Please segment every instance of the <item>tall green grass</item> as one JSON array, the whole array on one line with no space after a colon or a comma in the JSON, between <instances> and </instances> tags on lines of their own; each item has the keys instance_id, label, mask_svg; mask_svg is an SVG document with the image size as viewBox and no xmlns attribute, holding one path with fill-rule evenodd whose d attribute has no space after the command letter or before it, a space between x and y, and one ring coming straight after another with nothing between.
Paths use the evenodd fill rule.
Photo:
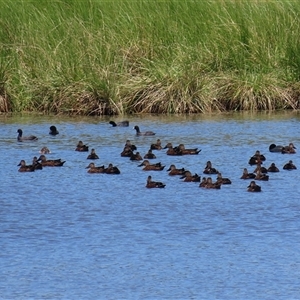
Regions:
<instances>
[{"instance_id":1,"label":"tall green grass","mask_svg":"<svg viewBox=\"0 0 300 300\"><path fill-rule=\"evenodd\" d=\"M104 1L100 0L45 1L37 0L0 0L0 111L38 111L44 113L63 113L88 115L138 113L195 113L208 111L298 109L300 70L300 2L287 0L267 1L218 0L212 1L175 0L157 1L141 0L137 1L125 0Z\"/></svg>"}]
</instances>

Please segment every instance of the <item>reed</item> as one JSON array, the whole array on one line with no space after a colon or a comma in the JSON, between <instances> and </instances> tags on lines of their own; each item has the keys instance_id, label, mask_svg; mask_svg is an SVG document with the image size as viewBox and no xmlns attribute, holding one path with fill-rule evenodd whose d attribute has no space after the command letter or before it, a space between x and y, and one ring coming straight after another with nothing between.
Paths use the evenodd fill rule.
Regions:
<instances>
[{"instance_id":1,"label":"reed","mask_svg":"<svg viewBox=\"0 0 300 300\"><path fill-rule=\"evenodd\" d=\"M209 111L299 109L300 50L299 21L300 5L298 1L279 0L275 1L242 1L236 0L200 1L184 0L152 1L142 0L138 1L122 0L108 1L94 0L52 1L0 0L0 111L38 111L44 113L94 115L140 113L201 113Z\"/></svg>"}]
</instances>

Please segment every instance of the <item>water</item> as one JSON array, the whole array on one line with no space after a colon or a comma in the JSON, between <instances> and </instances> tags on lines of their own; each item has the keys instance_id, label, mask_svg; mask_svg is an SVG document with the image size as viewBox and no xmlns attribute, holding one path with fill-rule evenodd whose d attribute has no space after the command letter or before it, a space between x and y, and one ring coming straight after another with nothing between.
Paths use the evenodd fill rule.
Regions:
<instances>
[{"instance_id":1,"label":"water","mask_svg":"<svg viewBox=\"0 0 300 300\"><path fill-rule=\"evenodd\" d=\"M299 171L282 171L283 164L291 159L300 168L299 154L285 155L269 152L268 147L271 143L287 145L290 141L300 148L299 125L299 114L286 112L274 114L231 114L204 116L131 116L129 128L111 128L107 118L72 118L32 116L0 117L2 133L0 143L1 152L0 221L1 250L0 257L0 299L300 299L300 232ZM175 145L183 142L187 148L198 147L203 150L197 156L168 157L163 150L154 152L158 158L153 162L162 162L166 167L163 172L142 171L138 164L120 156L126 139L130 139L143 156L158 137L165 144L170 141ZM202 175L207 160L211 160L214 167L232 180L232 185L224 186L219 190L205 190L198 187L198 183L184 183L177 177L169 177L166 170L171 163ZM262 187L262 193L250 193L246 191L249 182L239 179L245 166L252 172L255 167L248 166L248 161L257 149L268 158L264 165L268 167L273 161L280 169L280 173L270 174L269 182L258 182ZM17 165L22 158L29 164L43 146L48 146L52 152L47 158L61 158L67 162L60 168L48 168L30 173L19 173ZM112 163L118 166L121 171L121 175L88 174L85 168L89 162L86 158L88 154L73 151L79 139L94 149L101 159L95 161L96 165ZM39 137L38 142L18 143L16 139L18 128L22 128L25 135L33 134ZM154 180L166 182L166 189L145 189L146 179L150 173ZM157 133L154 137L136 137L132 126L140 125L141 131L152 130ZM48 136L49 128L53 123L61 133L55 137Z\"/></svg>"}]
</instances>

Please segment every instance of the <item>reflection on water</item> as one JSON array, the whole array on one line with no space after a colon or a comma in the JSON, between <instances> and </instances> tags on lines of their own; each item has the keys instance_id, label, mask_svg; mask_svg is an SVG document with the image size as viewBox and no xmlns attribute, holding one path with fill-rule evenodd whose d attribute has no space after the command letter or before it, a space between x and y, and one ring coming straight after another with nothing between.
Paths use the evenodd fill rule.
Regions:
<instances>
[{"instance_id":1,"label":"reflection on water","mask_svg":"<svg viewBox=\"0 0 300 300\"><path fill-rule=\"evenodd\" d=\"M295 112L251 114L244 113L180 116L129 116L130 126L113 128L108 123L109 117L76 118L33 116L0 116L2 132L0 140L1 154L0 219L1 245L0 264L2 275L0 280L1 298L6 299L240 299L298 299L300 290L299 246L300 238L299 171L283 171L282 166L290 159L300 168L299 154L285 155L268 152L270 143L285 144L292 142L300 148L299 117ZM157 158L152 162L160 162L168 167L171 163L203 176L203 170L208 159L226 177L231 178L232 184L217 190L207 190L199 188L198 183L185 183L177 177L168 176L166 171L142 171L138 163L119 156L128 138L143 156L158 137L164 146L168 141L176 145L183 142L188 149L198 147L202 150L199 155L168 157L165 150L155 151ZM259 149L266 157L265 167L274 162L280 169L279 173L269 174L271 180L260 183L263 193L250 193L246 192L249 181L240 180L244 167L253 172L255 166L248 166L248 159ZM42 170L29 173L19 173L17 165L21 159L31 162L43 146L49 147L52 153L46 156L50 159L62 158L67 161L63 167L46 167ZM121 175L89 174L85 168L90 162L86 158L89 153L74 151L79 140L95 149L100 158L94 162L98 165L115 164L121 171ZM20 143L16 141L18 127L23 129L24 135L33 134L39 137L38 142ZM148 174L155 180L166 183L166 189L145 189ZM139 125L142 131L151 130L157 133L154 137L136 137L133 125ZM53 137L49 135L49 126L55 124L61 134Z\"/></svg>"}]
</instances>

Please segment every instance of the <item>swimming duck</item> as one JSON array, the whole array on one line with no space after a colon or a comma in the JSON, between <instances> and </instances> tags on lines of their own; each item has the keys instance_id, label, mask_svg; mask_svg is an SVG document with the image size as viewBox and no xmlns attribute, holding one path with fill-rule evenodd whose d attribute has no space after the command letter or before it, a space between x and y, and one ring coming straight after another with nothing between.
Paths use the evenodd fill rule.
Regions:
<instances>
[{"instance_id":1,"label":"swimming duck","mask_svg":"<svg viewBox=\"0 0 300 300\"><path fill-rule=\"evenodd\" d=\"M157 139L156 143L151 144L150 147L151 150L161 150L162 148L161 144L161 140L159 139Z\"/></svg>"},{"instance_id":2,"label":"swimming duck","mask_svg":"<svg viewBox=\"0 0 300 300\"><path fill-rule=\"evenodd\" d=\"M271 163L271 164L267 170L269 172L279 172L279 170L277 166L276 167L275 163Z\"/></svg>"},{"instance_id":3,"label":"swimming duck","mask_svg":"<svg viewBox=\"0 0 300 300\"><path fill-rule=\"evenodd\" d=\"M82 143L84 142L80 141L79 141L76 147L75 151L83 152L87 152L89 151L89 147L86 145Z\"/></svg>"},{"instance_id":4,"label":"swimming duck","mask_svg":"<svg viewBox=\"0 0 300 300\"><path fill-rule=\"evenodd\" d=\"M118 122L117 123L113 121L110 121L109 124L111 124L113 128L114 127L128 127L129 125L129 121L125 120L124 121Z\"/></svg>"},{"instance_id":5,"label":"swimming duck","mask_svg":"<svg viewBox=\"0 0 300 300\"><path fill-rule=\"evenodd\" d=\"M247 169L248 168L244 168L242 176L241 175L240 179L253 179L257 176L253 173L249 173Z\"/></svg>"},{"instance_id":6,"label":"swimming duck","mask_svg":"<svg viewBox=\"0 0 300 300\"><path fill-rule=\"evenodd\" d=\"M247 187L247 191L250 192L261 192L261 187L258 185L257 185L255 181L251 181L249 186Z\"/></svg>"},{"instance_id":7,"label":"swimming duck","mask_svg":"<svg viewBox=\"0 0 300 300\"><path fill-rule=\"evenodd\" d=\"M143 170L148 171L161 171L166 167L162 165L161 165L160 161L159 163L151 164L150 163L148 160L144 160L140 165L138 165L139 167L144 166Z\"/></svg>"},{"instance_id":8,"label":"swimming duck","mask_svg":"<svg viewBox=\"0 0 300 300\"><path fill-rule=\"evenodd\" d=\"M26 141L36 141L39 139L36 136L32 135L27 136L23 136L23 131L20 129L18 129L17 132L18 134L17 139L19 142Z\"/></svg>"},{"instance_id":9,"label":"swimming duck","mask_svg":"<svg viewBox=\"0 0 300 300\"><path fill-rule=\"evenodd\" d=\"M155 133L151 131L149 131L141 132L139 126L135 125L133 129L137 130L136 131L136 135L139 136L151 136L155 135Z\"/></svg>"},{"instance_id":10,"label":"swimming duck","mask_svg":"<svg viewBox=\"0 0 300 300\"><path fill-rule=\"evenodd\" d=\"M268 171L266 167L264 167L261 165L262 163L263 162L259 161L258 160L257 165L254 171L253 172L253 173L257 173L258 169L261 173L268 173Z\"/></svg>"},{"instance_id":11,"label":"swimming duck","mask_svg":"<svg viewBox=\"0 0 300 300\"><path fill-rule=\"evenodd\" d=\"M283 168L283 169L287 170L291 170L296 169L298 168L294 165L292 160L288 160L290 161L284 165Z\"/></svg>"},{"instance_id":12,"label":"swimming duck","mask_svg":"<svg viewBox=\"0 0 300 300\"><path fill-rule=\"evenodd\" d=\"M147 153L146 155L145 153L144 159L155 159L156 158L155 154L152 153L152 149L149 149Z\"/></svg>"},{"instance_id":13,"label":"swimming duck","mask_svg":"<svg viewBox=\"0 0 300 300\"><path fill-rule=\"evenodd\" d=\"M187 149L185 148L184 144L181 144L177 147L179 151L180 153L181 151L182 155L195 155L201 152L202 151L197 149L199 148Z\"/></svg>"},{"instance_id":14,"label":"swimming duck","mask_svg":"<svg viewBox=\"0 0 300 300\"><path fill-rule=\"evenodd\" d=\"M38 162L38 158L35 156L34 155L32 165L34 168L34 170L42 170L43 168L42 164Z\"/></svg>"},{"instance_id":15,"label":"swimming duck","mask_svg":"<svg viewBox=\"0 0 300 300\"><path fill-rule=\"evenodd\" d=\"M50 149L48 147L44 146L44 148L43 146L39 152L41 154L47 154L51 153Z\"/></svg>"},{"instance_id":16,"label":"swimming duck","mask_svg":"<svg viewBox=\"0 0 300 300\"><path fill-rule=\"evenodd\" d=\"M218 174L218 170L212 167L212 165L211 161L207 161L205 168L203 172L205 174Z\"/></svg>"},{"instance_id":17,"label":"swimming duck","mask_svg":"<svg viewBox=\"0 0 300 300\"><path fill-rule=\"evenodd\" d=\"M279 153L283 151L281 150L285 147L283 146L274 144L273 142L269 147L269 151L271 152L275 152Z\"/></svg>"},{"instance_id":18,"label":"swimming duck","mask_svg":"<svg viewBox=\"0 0 300 300\"><path fill-rule=\"evenodd\" d=\"M114 164L110 163L107 168L105 168L104 172L107 174L120 174L120 169L119 171L118 167L112 165Z\"/></svg>"},{"instance_id":19,"label":"swimming duck","mask_svg":"<svg viewBox=\"0 0 300 300\"><path fill-rule=\"evenodd\" d=\"M203 177L199 185L199 187L205 188L204 187L206 186L207 182L207 178L205 177Z\"/></svg>"},{"instance_id":20,"label":"swimming duck","mask_svg":"<svg viewBox=\"0 0 300 300\"><path fill-rule=\"evenodd\" d=\"M262 173L260 169L258 169L256 173L256 175L254 179L256 180L267 181L269 180L269 175Z\"/></svg>"},{"instance_id":21,"label":"swimming duck","mask_svg":"<svg viewBox=\"0 0 300 300\"><path fill-rule=\"evenodd\" d=\"M217 174L217 178L216 183L219 184L230 184L232 183L230 179L229 178L225 178L221 176L223 175L219 172Z\"/></svg>"},{"instance_id":22,"label":"swimming duck","mask_svg":"<svg viewBox=\"0 0 300 300\"><path fill-rule=\"evenodd\" d=\"M164 188L166 185L164 183L155 181L152 181L152 177L150 176L148 176L146 186L148 188Z\"/></svg>"},{"instance_id":23,"label":"swimming duck","mask_svg":"<svg viewBox=\"0 0 300 300\"><path fill-rule=\"evenodd\" d=\"M166 153L167 155L174 156L181 156L182 154L182 153L178 148L174 148L172 145L172 143L167 143L167 145L162 149L168 149Z\"/></svg>"},{"instance_id":24,"label":"swimming duck","mask_svg":"<svg viewBox=\"0 0 300 300\"><path fill-rule=\"evenodd\" d=\"M96 154L95 149L91 149L91 151L87 158L88 159L99 159L99 156Z\"/></svg>"},{"instance_id":25,"label":"swimming duck","mask_svg":"<svg viewBox=\"0 0 300 300\"><path fill-rule=\"evenodd\" d=\"M90 170L86 171L89 173L103 173L105 172L105 168L104 165L100 166L94 166L96 165L92 162L85 168Z\"/></svg>"},{"instance_id":26,"label":"swimming duck","mask_svg":"<svg viewBox=\"0 0 300 300\"><path fill-rule=\"evenodd\" d=\"M54 136L59 134L58 130L57 130L56 126L52 125L51 127L50 125L50 130L49 134Z\"/></svg>"},{"instance_id":27,"label":"swimming duck","mask_svg":"<svg viewBox=\"0 0 300 300\"><path fill-rule=\"evenodd\" d=\"M21 160L19 164L16 166L20 166L19 170L17 171L22 172L31 172L35 171L34 166L30 165L26 165L26 164L25 160Z\"/></svg>"},{"instance_id":28,"label":"swimming duck","mask_svg":"<svg viewBox=\"0 0 300 300\"><path fill-rule=\"evenodd\" d=\"M55 167L59 167L64 165L65 161L63 161L60 159L51 160L47 160L45 155L41 155L37 160L37 161L41 161L41 163L43 167L48 166Z\"/></svg>"},{"instance_id":29,"label":"swimming duck","mask_svg":"<svg viewBox=\"0 0 300 300\"><path fill-rule=\"evenodd\" d=\"M207 177L205 186L204 187L204 188L209 189L220 189L221 187L221 183L219 182L215 182L214 184L211 177Z\"/></svg>"},{"instance_id":30,"label":"swimming duck","mask_svg":"<svg viewBox=\"0 0 300 300\"><path fill-rule=\"evenodd\" d=\"M132 153L131 157L130 155L130 160L134 161L138 161L143 160L143 159L139 152L135 152L137 153Z\"/></svg>"},{"instance_id":31,"label":"swimming duck","mask_svg":"<svg viewBox=\"0 0 300 300\"><path fill-rule=\"evenodd\" d=\"M283 148L281 152L283 154L295 154L296 152L295 148L296 150L296 148L293 143L289 143L289 145L284 147Z\"/></svg>"},{"instance_id":32,"label":"swimming duck","mask_svg":"<svg viewBox=\"0 0 300 300\"><path fill-rule=\"evenodd\" d=\"M131 144L130 140L127 140L124 147L123 151L121 153L121 157L131 157L133 153L133 151L137 150L137 147L135 145Z\"/></svg>"},{"instance_id":33,"label":"swimming duck","mask_svg":"<svg viewBox=\"0 0 300 300\"><path fill-rule=\"evenodd\" d=\"M254 155L250 158L248 163L251 165L254 165L258 163L262 162L266 160L265 156L262 154L261 154L259 150L257 150Z\"/></svg>"},{"instance_id":34,"label":"swimming duck","mask_svg":"<svg viewBox=\"0 0 300 300\"><path fill-rule=\"evenodd\" d=\"M168 170L166 171L170 172L167 174L171 176L180 175L184 175L184 174L186 170L183 168L179 169L178 170L174 164L171 164Z\"/></svg>"},{"instance_id":35,"label":"swimming duck","mask_svg":"<svg viewBox=\"0 0 300 300\"><path fill-rule=\"evenodd\" d=\"M181 180L182 178L184 182L200 182L201 178L201 176L199 176L196 172L193 176L192 173L189 171L185 171L183 175L180 178Z\"/></svg>"}]
</instances>

